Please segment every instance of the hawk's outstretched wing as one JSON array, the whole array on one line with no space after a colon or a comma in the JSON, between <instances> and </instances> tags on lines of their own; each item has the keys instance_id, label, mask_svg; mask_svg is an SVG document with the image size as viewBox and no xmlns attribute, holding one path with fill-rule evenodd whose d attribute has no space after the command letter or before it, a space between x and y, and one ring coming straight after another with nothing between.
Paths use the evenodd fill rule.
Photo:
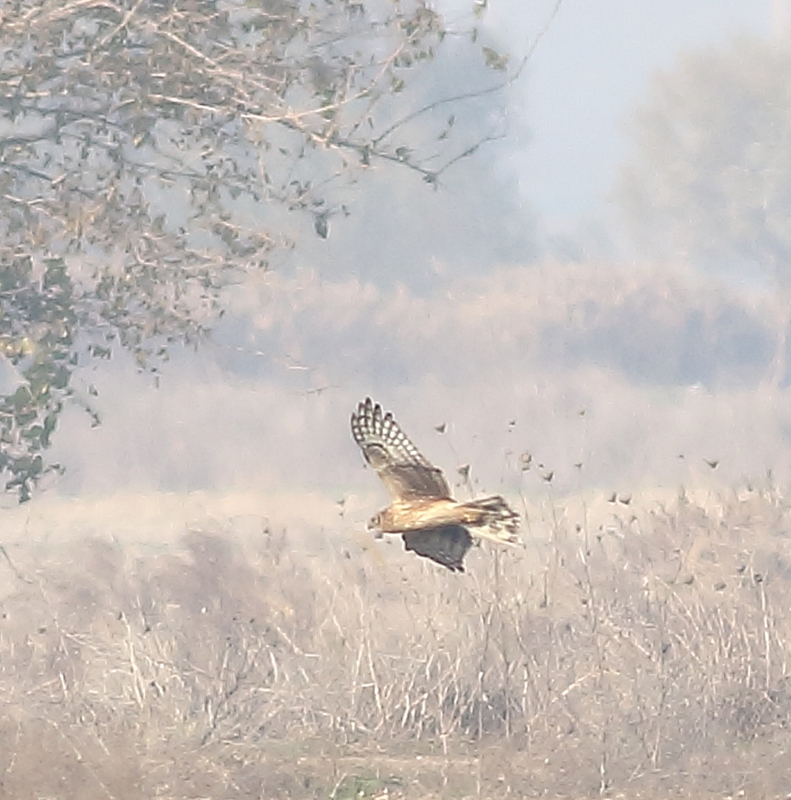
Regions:
<instances>
[{"instance_id":1,"label":"hawk's outstretched wing","mask_svg":"<svg viewBox=\"0 0 791 800\"><path fill-rule=\"evenodd\" d=\"M383 413L381 406L367 397L351 416L351 427L354 438L360 447L367 462L375 469L393 500L405 500L417 498L450 498L450 489L441 471L427 460L404 433L394 419L391 412Z\"/></svg>"},{"instance_id":2,"label":"hawk's outstretched wing","mask_svg":"<svg viewBox=\"0 0 791 800\"><path fill-rule=\"evenodd\" d=\"M472 536L462 525L450 525L436 528L429 528L418 531L412 531L402 534L406 550L430 559L448 568L452 571L464 572L463 561L464 557L472 544Z\"/></svg>"}]
</instances>

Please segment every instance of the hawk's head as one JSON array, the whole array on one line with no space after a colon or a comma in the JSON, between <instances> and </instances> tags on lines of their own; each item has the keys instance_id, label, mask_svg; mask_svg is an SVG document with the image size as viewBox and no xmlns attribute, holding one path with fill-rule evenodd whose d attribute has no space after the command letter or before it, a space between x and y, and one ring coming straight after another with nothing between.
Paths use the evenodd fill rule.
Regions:
<instances>
[{"instance_id":1,"label":"hawk's head","mask_svg":"<svg viewBox=\"0 0 791 800\"><path fill-rule=\"evenodd\" d=\"M366 526L366 530L373 533L375 538L379 539L383 538L382 523L382 513L378 513L369 519Z\"/></svg>"}]
</instances>

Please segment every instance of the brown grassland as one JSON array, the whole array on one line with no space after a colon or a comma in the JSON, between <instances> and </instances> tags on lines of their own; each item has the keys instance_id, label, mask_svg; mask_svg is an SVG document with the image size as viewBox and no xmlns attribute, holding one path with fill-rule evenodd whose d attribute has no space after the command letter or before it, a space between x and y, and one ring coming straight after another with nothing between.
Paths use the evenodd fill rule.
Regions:
<instances>
[{"instance_id":1,"label":"brown grassland","mask_svg":"<svg viewBox=\"0 0 791 800\"><path fill-rule=\"evenodd\" d=\"M723 797L786 797L790 785L791 629L791 504L769 483L717 493L590 503L556 497L524 508L527 518L524 549L471 551L466 575L455 575L403 552L398 540L382 543L363 538L339 515L335 528L313 533L236 526L234 522L194 525L179 541L161 545L124 543L109 536L6 544L2 553L0 616L0 796L22 800L37 798L298 798Z\"/></svg>"},{"instance_id":2,"label":"brown grassland","mask_svg":"<svg viewBox=\"0 0 791 800\"><path fill-rule=\"evenodd\" d=\"M3 509L0 546L0 798L106 800L280 798L341 800L399 798L787 798L791 785L791 558L788 450L791 398L786 387L760 386L770 372L774 340L771 307L674 272L549 265L543 270L508 268L428 298L313 274L270 278L247 297L255 351L289 354L284 366L241 359L235 377L220 371L203 384L177 372L157 394L111 370L94 376L108 416L100 440L81 416L59 431L59 458L70 465L56 503L43 496L20 509ZM404 552L398 538L376 543L361 529L383 498L349 439L348 413L368 391L387 404L425 452L441 466L472 464L485 483L467 489L522 497L524 548L474 548L460 576ZM158 497L84 499L91 492L134 486L142 474ZM745 479L769 463L778 477L750 485ZM537 463L528 475L518 464L527 447ZM698 491L651 491L683 481Z\"/></svg>"}]
</instances>

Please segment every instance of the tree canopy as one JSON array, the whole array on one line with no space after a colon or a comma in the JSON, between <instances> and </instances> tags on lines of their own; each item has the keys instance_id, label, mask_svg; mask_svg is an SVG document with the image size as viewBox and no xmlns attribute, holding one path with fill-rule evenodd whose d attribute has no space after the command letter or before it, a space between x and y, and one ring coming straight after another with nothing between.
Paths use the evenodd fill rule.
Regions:
<instances>
[{"instance_id":1,"label":"tree canopy","mask_svg":"<svg viewBox=\"0 0 791 800\"><path fill-rule=\"evenodd\" d=\"M656 77L646 102L636 111L627 128L636 147L621 175L616 195L637 239L655 254L683 253L698 262L723 263L744 268L757 267L779 284L791 285L791 80L791 51L787 42L773 43L745 38L726 48L691 53L681 57L673 70Z\"/></svg>"},{"instance_id":2,"label":"tree canopy","mask_svg":"<svg viewBox=\"0 0 791 800\"><path fill-rule=\"evenodd\" d=\"M223 310L223 289L254 271L267 270L274 248L294 246L278 225L283 213L307 214L316 236L327 237L331 216L348 211L337 188L361 170L386 162L414 171L433 184L446 167L475 150L476 142L459 133L452 101L426 101L425 88L434 59L450 38L440 16L423 0L325 0L316 3L288 0L29 0L3 8L0 29L0 354L12 367L13 385L0 388L0 476L24 501L47 466L44 457L66 400L78 401L94 416L90 389L77 393L71 380L74 370L91 358L109 358L116 346L130 350L141 368L156 371L171 342L196 342ZM477 43L474 30L462 37L494 71L505 68L505 58Z\"/></svg>"},{"instance_id":3,"label":"tree canopy","mask_svg":"<svg viewBox=\"0 0 791 800\"><path fill-rule=\"evenodd\" d=\"M675 69L656 78L648 99L632 118L629 129L636 146L632 157L622 171L616 194L637 241L653 254L666 257L680 254L691 262L726 271L759 274L772 288L776 302L776 344L767 382L775 387L785 380L788 332L791 321L791 85L791 51L788 40L776 43L744 38L729 47L688 54L680 59Z\"/></svg>"}]
</instances>

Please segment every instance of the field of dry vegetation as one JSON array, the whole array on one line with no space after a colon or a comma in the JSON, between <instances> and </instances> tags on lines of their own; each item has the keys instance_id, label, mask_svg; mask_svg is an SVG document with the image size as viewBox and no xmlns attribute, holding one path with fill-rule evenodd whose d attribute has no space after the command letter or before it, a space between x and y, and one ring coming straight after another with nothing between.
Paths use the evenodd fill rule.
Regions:
<instances>
[{"instance_id":1,"label":"field of dry vegetation","mask_svg":"<svg viewBox=\"0 0 791 800\"><path fill-rule=\"evenodd\" d=\"M466 575L455 575L401 551L400 543L368 542L343 521L322 533L235 529L233 523L196 526L174 545L126 545L109 537L5 546L0 581L0 697L3 705L0 795L11 798L329 798L690 797L786 797L791 773L788 724L791 713L791 544L791 503L770 484L723 492L599 504L550 497L524 507L528 519L523 550L472 550Z\"/></svg>"},{"instance_id":2,"label":"field of dry vegetation","mask_svg":"<svg viewBox=\"0 0 791 800\"><path fill-rule=\"evenodd\" d=\"M51 508L44 496L19 509L3 508L0 546L0 798L97 800L283 798L646 798L787 798L791 780L791 615L791 498L787 497L791 398L786 385L764 386L772 354L771 308L723 289L705 290L682 276L559 266L539 271L513 268L429 299L306 275L272 279L250 303L272 313L251 319L250 355L202 381L182 366L156 393L109 370L95 377L107 422L94 431L82 417L65 420L53 455L69 465ZM361 530L381 497L348 434L348 412L369 391L393 410L418 445L453 478L461 464L473 464L468 489L504 492L525 514L522 549L473 549L462 576L403 552L399 539L377 543ZM112 492L132 490L142 478L166 513L142 497L117 502ZM547 468L520 471L520 455L529 450ZM748 483L769 464L777 477ZM256 360L266 353L288 354L283 363ZM659 491L682 483L696 490Z\"/></svg>"}]
</instances>

